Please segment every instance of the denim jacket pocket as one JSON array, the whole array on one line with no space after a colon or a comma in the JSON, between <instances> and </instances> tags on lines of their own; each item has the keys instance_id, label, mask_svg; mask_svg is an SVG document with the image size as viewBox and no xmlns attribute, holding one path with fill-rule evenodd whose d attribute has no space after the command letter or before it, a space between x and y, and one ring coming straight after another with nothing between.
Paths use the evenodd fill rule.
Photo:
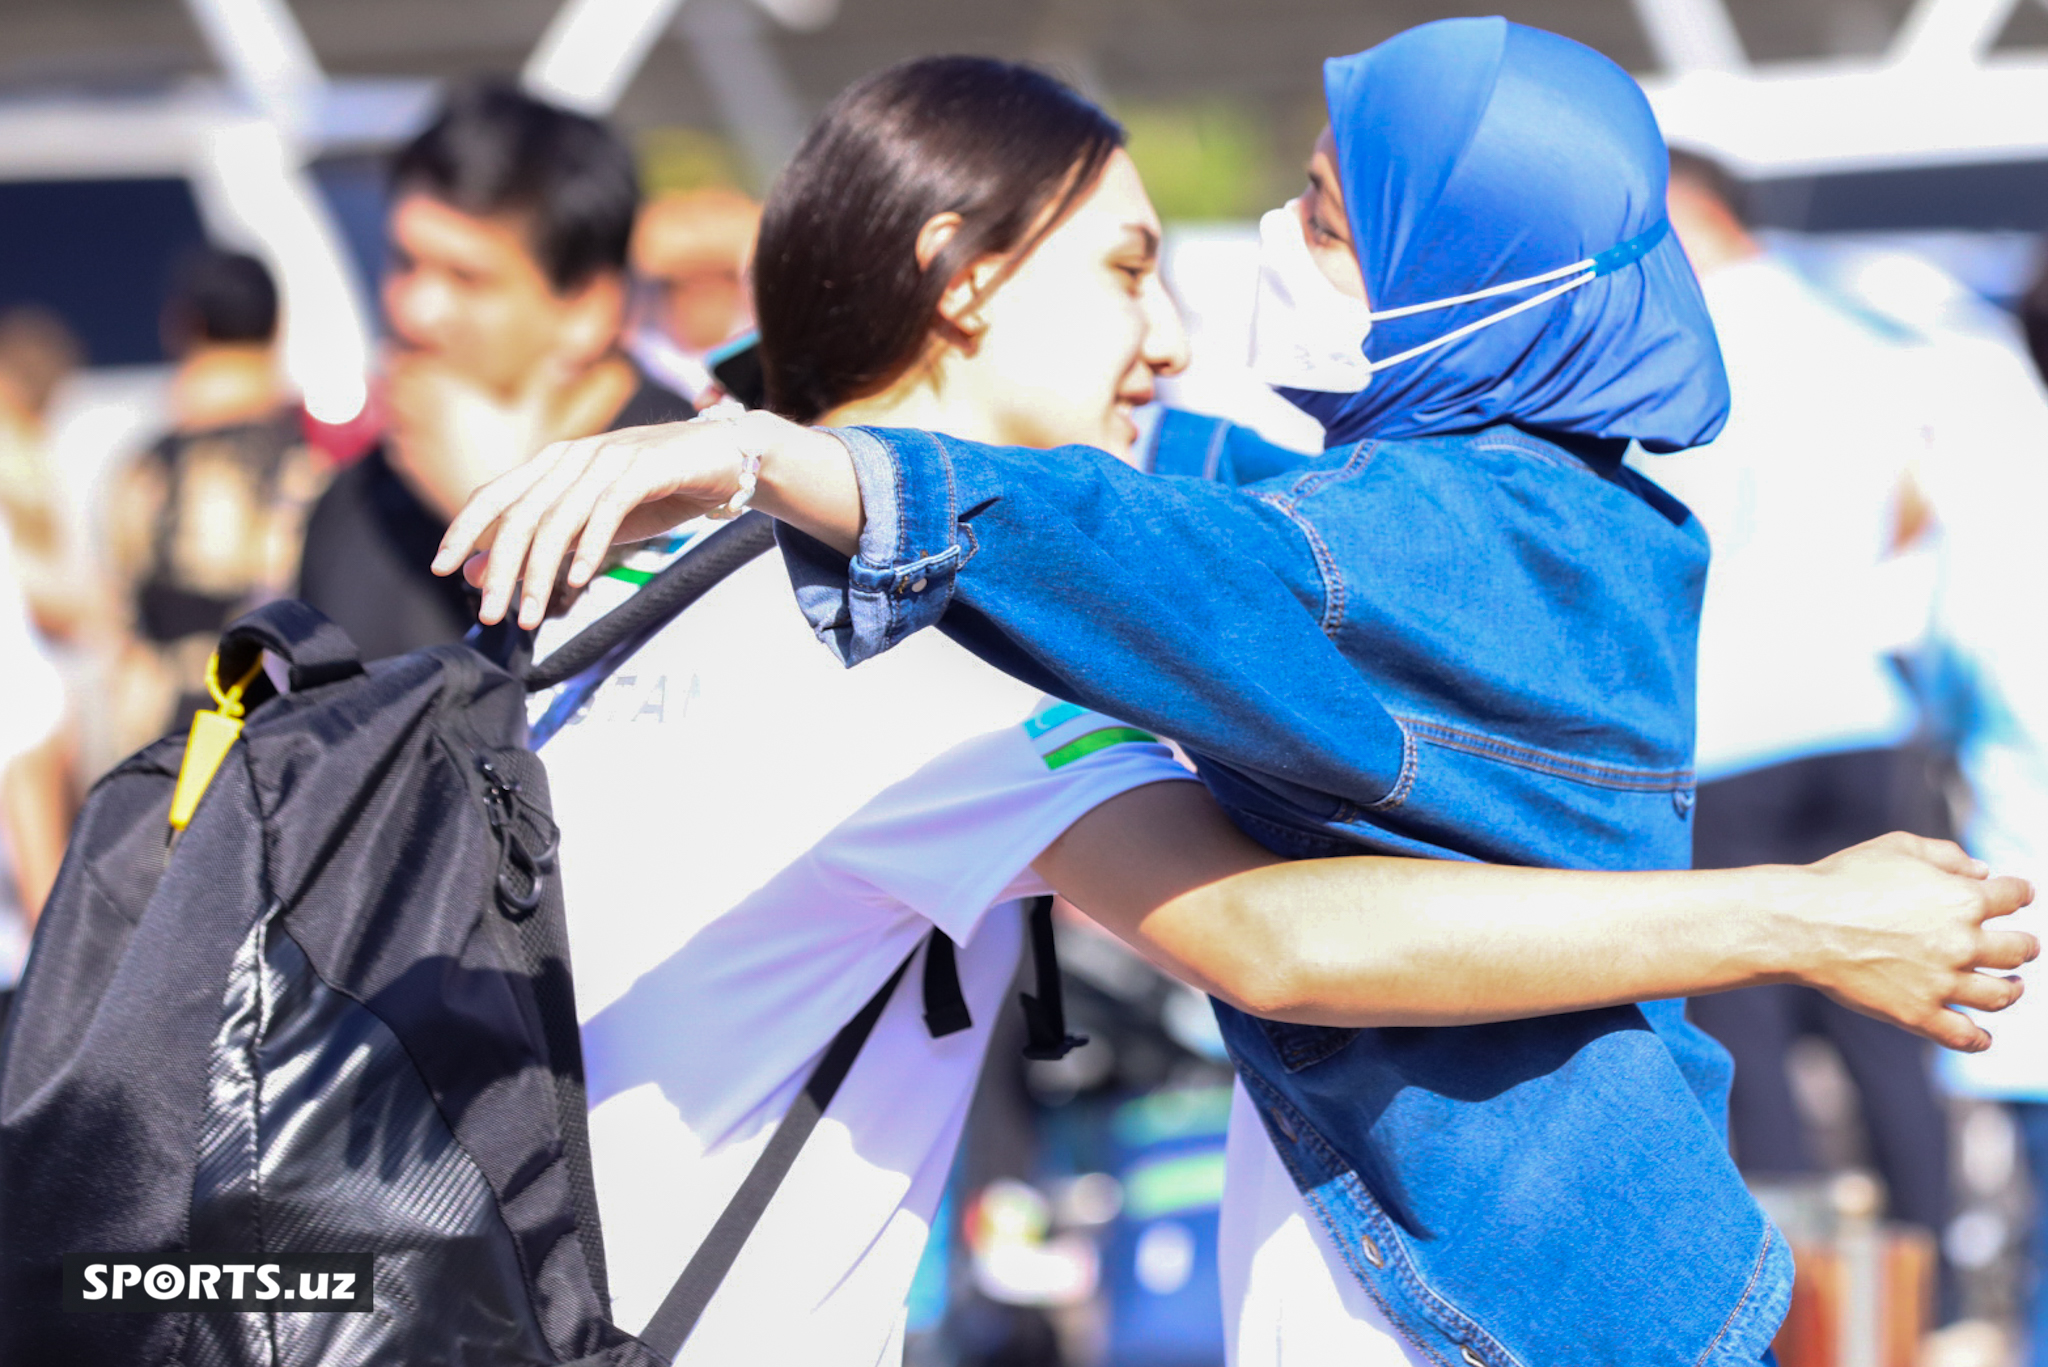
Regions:
<instances>
[{"instance_id":1,"label":"denim jacket pocket","mask_svg":"<svg viewBox=\"0 0 2048 1367\"><path fill-rule=\"evenodd\" d=\"M1343 1051L1360 1032L1357 1028L1334 1027L1300 1024L1256 1018L1272 1044L1281 1062L1289 1073L1299 1072L1323 1062Z\"/></svg>"}]
</instances>

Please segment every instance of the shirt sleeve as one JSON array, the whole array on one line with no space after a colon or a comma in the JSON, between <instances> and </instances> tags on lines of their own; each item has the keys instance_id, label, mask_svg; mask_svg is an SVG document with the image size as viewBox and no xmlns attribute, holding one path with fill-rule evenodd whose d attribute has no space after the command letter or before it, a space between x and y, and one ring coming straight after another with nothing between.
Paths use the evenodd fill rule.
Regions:
<instances>
[{"instance_id":1,"label":"shirt sleeve","mask_svg":"<svg viewBox=\"0 0 2048 1367\"><path fill-rule=\"evenodd\" d=\"M989 908L1009 900L1051 891L1028 867L1071 824L1113 796L1155 782L1195 779L1166 746L1149 733L1070 704L1051 703L1027 723L963 743L879 796L832 833L809 857L830 865L833 876L864 887L933 923L960 945L968 940Z\"/></svg>"}]
</instances>

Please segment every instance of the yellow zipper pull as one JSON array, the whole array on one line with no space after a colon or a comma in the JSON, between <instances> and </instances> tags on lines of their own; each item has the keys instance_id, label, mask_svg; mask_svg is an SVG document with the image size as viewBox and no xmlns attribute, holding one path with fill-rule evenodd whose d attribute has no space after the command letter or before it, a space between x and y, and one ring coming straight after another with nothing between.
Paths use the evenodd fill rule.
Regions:
<instances>
[{"instance_id":1,"label":"yellow zipper pull","mask_svg":"<svg viewBox=\"0 0 2048 1367\"><path fill-rule=\"evenodd\" d=\"M170 809L168 821L175 832L186 829L203 795L244 725L243 693L262 670L261 652L243 677L224 690L219 681L217 652L209 659L205 681L218 709L195 711Z\"/></svg>"}]
</instances>

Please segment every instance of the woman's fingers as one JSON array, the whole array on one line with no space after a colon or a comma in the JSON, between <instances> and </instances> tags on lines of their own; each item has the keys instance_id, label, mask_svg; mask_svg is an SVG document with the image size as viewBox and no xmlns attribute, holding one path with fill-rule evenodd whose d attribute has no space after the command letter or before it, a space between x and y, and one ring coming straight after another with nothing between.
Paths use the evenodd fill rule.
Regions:
<instances>
[{"instance_id":1,"label":"woman's fingers","mask_svg":"<svg viewBox=\"0 0 2048 1367\"><path fill-rule=\"evenodd\" d=\"M1987 877L1989 866L1971 856L1955 842L1924 837L1904 832L1894 832L1880 838L1876 843L1885 844L1933 865L1948 873L1977 878Z\"/></svg>"},{"instance_id":2,"label":"woman's fingers","mask_svg":"<svg viewBox=\"0 0 2048 1367\"><path fill-rule=\"evenodd\" d=\"M564 447L549 468L499 517L485 578L479 620L489 625L503 620L522 575L530 574L526 562L535 529L556 498L581 474L588 462L588 442L576 442Z\"/></svg>"},{"instance_id":3,"label":"woman's fingers","mask_svg":"<svg viewBox=\"0 0 2048 1367\"><path fill-rule=\"evenodd\" d=\"M559 459L562 444L557 444L486 484L475 492L453 520L445 533L431 566L433 573L446 576L460 567L472 552L482 548L486 533L501 514L527 492Z\"/></svg>"},{"instance_id":4,"label":"woman's fingers","mask_svg":"<svg viewBox=\"0 0 2048 1367\"><path fill-rule=\"evenodd\" d=\"M2027 879L2007 875L1987 879L1983 888L1983 906L1980 921L2010 914L2032 903L2034 896L2034 887Z\"/></svg>"},{"instance_id":5,"label":"woman's fingers","mask_svg":"<svg viewBox=\"0 0 2048 1367\"><path fill-rule=\"evenodd\" d=\"M1974 966L1997 969L2017 969L2039 956L2039 938L2027 932L2000 929L1983 931Z\"/></svg>"},{"instance_id":6,"label":"woman's fingers","mask_svg":"<svg viewBox=\"0 0 2048 1367\"><path fill-rule=\"evenodd\" d=\"M593 505L631 464L631 452L612 446L601 446L594 452L581 476L556 496L536 527L526 561L520 625L531 630L544 619L562 557L584 526ZM581 588L584 581L571 580L571 587Z\"/></svg>"},{"instance_id":7,"label":"woman's fingers","mask_svg":"<svg viewBox=\"0 0 2048 1367\"><path fill-rule=\"evenodd\" d=\"M1977 973L1960 974L1949 996L1950 1004L1991 1012L2003 1010L2019 1000L2024 991L2024 985L2018 977Z\"/></svg>"},{"instance_id":8,"label":"woman's fingers","mask_svg":"<svg viewBox=\"0 0 2048 1367\"><path fill-rule=\"evenodd\" d=\"M1962 1013L1954 1010L1942 1009L1931 1013L1929 1017L1908 1027L1918 1034L1952 1050L1968 1053L1980 1052L1990 1046L1991 1035Z\"/></svg>"}]
</instances>

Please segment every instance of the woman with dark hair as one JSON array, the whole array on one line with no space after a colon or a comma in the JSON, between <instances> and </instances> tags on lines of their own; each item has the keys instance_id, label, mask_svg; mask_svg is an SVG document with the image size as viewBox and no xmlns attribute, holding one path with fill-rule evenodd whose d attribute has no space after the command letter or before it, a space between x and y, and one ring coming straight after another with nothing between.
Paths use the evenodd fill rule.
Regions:
<instances>
[{"instance_id":1,"label":"woman with dark hair","mask_svg":"<svg viewBox=\"0 0 2048 1367\"><path fill-rule=\"evenodd\" d=\"M669 762L637 793L625 749L587 779L551 747L576 918L593 916L585 827L637 825L616 858L620 907L648 905L649 854L688 841L692 877L752 890L665 961L645 941L677 933L640 911L631 930L647 970L586 1022L601 1197L606 1179L606 1112L655 1082L700 1152L765 1122L835 1027L936 926L959 950L972 1027L934 1040L899 997L835 1106L847 1159L786 1200L790 1234L842 1252L774 1264L797 1279L774 1331L826 1323L807 1281L837 1261L840 1313L872 1313L927 1218L1017 932L990 908L1053 885L1160 966L1211 992L1264 1127L1246 1161L1262 1203L1282 1173L1280 1219L1316 1229L1309 1268L1240 1247L1237 1303L1262 1284L1258 1352L1451 1360L1755 1361L1767 1344L1787 1286L1781 1246L1734 1179L1713 1123L1717 1059L1666 1010L1631 1003L1793 977L1959 1046L1981 1037L1945 1003L2007 1004L2017 988L1973 973L2031 955L2031 937L1981 926L2029 895L1937 844L1893 837L1807 868L1676 874L1668 834L1643 835L1646 803L1683 828L1683 780L1668 763L1689 655L1664 633L1699 553L1677 511L1564 426L1467 441L1346 446L1249 495L1130 471L1131 410L1182 357L1178 323L1156 277L1159 225L1109 121L1045 78L995 63L942 58L873 77L828 110L771 199L757 261L765 359L781 419L764 414L558 447L479 493L443 543L444 574L488 531L485 615L502 614L523 568L537 592L580 536L572 583L589 579L597 547L749 500L862 557L834 584L819 542L785 539L812 619L873 661L834 686L746 698L732 753L788 759L787 787L871 776L870 798L841 822L786 832L793 857L760 882L745 842L785 820L779 798L734 796L716 764ZM904 667L927 597L953 601L946 627L1008 670L1072 696L1126 703L1188 739L1235 824L1150 735L1062 702L922 765L854 754L885 731L935 755L952 684ZM1689 336L1683 261L1660 260L1640 327L1664 329L1667 403L1635 405L1694 439L1714 424L1710 333ZM1622 667L1655 666L1606 705L1516 676L1475 650L1506 614L1536 664L1569 619ZM1568 91L1598 155L1633 165L1631 112L1598 106L1610 67L1563 40L1515 28L1523 89ZM1468 680L1520 682L1545 751L1454 725ZM1464 601L1402 568L1447 513L1474 535L1435 574L1519 572ZM1447 64L1483 117L1489 78L1460 53L1474 35L1453 25L1452 42L1379 73L1396 88ZM1295 250L1345 242L1333 150L1296 227ZM1375 451L1442 508L1382 485L1383 512L1329 499ZM1000 170L1039 119L1066 134L1061 157L1017 154L1035 183L1004 190ZM1379 698L1393 670L1412 695L1451 689L1438 722L1391 718ZM846 440L880 445L894 478L858 478L845 445L786 420L858 427ZM1539 549L1508 516L1520 502L1566 539L1543 575L1514 561ZM1356 618L1379 626L1405 593L1427 613L1359 639L1329 591L1349 582ZM1641 592L1617 599L1601 539L1643 557ZM1511 491L1507 507L1425 463L1452 454ZM1344 64L1333 64L1331 111L1347 139L1364 119ZM1545 414L1578 405L1569 355L1551 360ZM1413 769L1419 743L1512 766ZM1597 362L1625 368L1645 334L1614 326ZM1634 227L1627 262L1596 258L1602 276L1649 256L1656 233ZM1636 766L1605 764L1596 747L1617 736L1648 755ZM1643 870L1605 873L1486 867L1479 859ZM1575 612L1549 595L1550 574L1587 599ZM669 634L716 629L693 613Z\"/></svg>"}]
</instances>

